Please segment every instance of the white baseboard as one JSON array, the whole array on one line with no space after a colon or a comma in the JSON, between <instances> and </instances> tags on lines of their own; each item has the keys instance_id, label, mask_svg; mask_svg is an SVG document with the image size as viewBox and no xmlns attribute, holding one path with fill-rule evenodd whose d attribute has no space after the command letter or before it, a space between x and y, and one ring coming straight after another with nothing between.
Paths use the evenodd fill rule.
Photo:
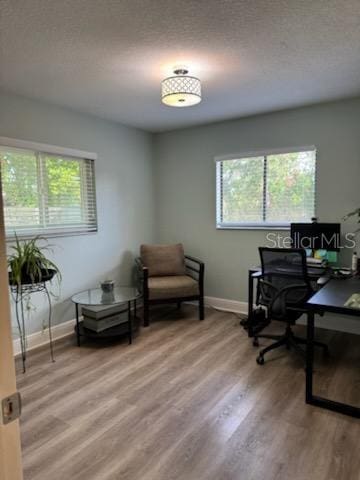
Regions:
<instances>
[{"instance_id":1,"label":"white baseboard","mask_svg":"<svg viewBox=\"0 0 360 480\"><path fill-rule=\"evenodd\" d=\"M315 323L316 327L331 330L348 333L360 335L360 321L354 317L337 315L332 313L325 313L324 317L316 316L315 319ZM297 323L302 325L306 325L306 320L302 316Z\"/></svg>"},{"instance_id":2,"label":"white baseboard","mask_svg":"<svg viewBox=\"0 0 360 480\"><path fill-rule=\"evenodd\" d=\"M343 316L330 313L326 313L324 317L316 316L316 327L321 328L360 335L360 323L359 319L347 316ZM205 304L216 309L247 315L248 303L244 302L213 297L205 297ZM300 318L298 322L300 324L306 324L305 318Z\"/></svg>"},{"instance_id":3,"label":"white baseboard","mask_svg":"<svg viewBox=\"0 0 360 480\"><path fill-rule=\"evenodd\" d=\"M34 333L27 336L27 351L29 351L49 343L49 333L48 328ZM67 336L74 333L75 319L56 325L52 326L52 334L53 340L57 340ZM20 339L18 338L13 340L13 348L15 356L21 354Z\"/></svg>"},{"instance_id":4,"label":"white baseboard","mask_svg":"<svg viewBox=\"0 0 360 480\"><path fill-rule=\"evenodd\" d=\"M33 350L49 343L49 333L48 328L34 333L27 336L27 351ZM74 334L74 329L76 321L74 317L74 319L61 323L52 327L52 335L53 341L58 340L67 336ZM18 338L13 340L13 346L14 356L21 354L20 338ZM141 309L142 304L141 300L137 302L137 306ZM82 319L82 315L79 318L80 322Z\"/></svg>"},{"instance_id":5,"label":"white baseboard","mask_svg":"<svg viewBox=\"0 0 360 480\"><path fill-rule=\"evenodd\" d=\"M330 313L322 317L316 316L316 327L355 334L360 335L360 321L351 317L335 315ZM248 306L247 302L226 299L206 296L204 300L206 306L226 312L232 312L238 314L247 314ZM44 330L28 335L27 340L27 350L29 351L49 343L49 335L48 328ZM52 329L53 340L61 339L74 333L75 318L63 323L53 326ZM14 355L19 355L21 351L19 338L13 341ZM305 324L305 319L300 318L298 324Z\"/></svg>"},{"instance_id":6,"label":"white baseboard","mask_svg":"<svg viewBox=\"0 0 360 480\"><path fill-rule=\"evenodd\" d=\"M231 312L241 314L247 314L248 307L248 303L239 301L225 299L221 298L213 297L206 296L204 299L205 305L222 311Z\"/></svg>"}]
</instances>

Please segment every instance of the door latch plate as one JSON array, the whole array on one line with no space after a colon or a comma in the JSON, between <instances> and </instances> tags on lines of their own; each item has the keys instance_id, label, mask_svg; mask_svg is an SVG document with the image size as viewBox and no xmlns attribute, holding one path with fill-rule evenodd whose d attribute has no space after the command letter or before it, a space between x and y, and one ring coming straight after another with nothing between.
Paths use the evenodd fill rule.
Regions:
<instances>
[{"instance_id":1,"label":"door latch plate","mask_svg":"<svg viewBox=\"0 0 360 480\"><path fill-rule=\"evenodd\" d=\"M15 393L1 400L1 408L0 421L4 426L19 418L21 414L21 397L19 392L15 392Z\"/></svg>"}]
</instances>

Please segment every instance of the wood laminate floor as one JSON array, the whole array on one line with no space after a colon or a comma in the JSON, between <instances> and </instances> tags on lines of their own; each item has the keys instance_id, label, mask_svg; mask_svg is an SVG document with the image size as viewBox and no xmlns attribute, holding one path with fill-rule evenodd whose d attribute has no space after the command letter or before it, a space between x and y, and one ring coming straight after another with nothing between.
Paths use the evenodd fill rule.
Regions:
<instances>
[{"instance_id":1,"label":"wood laminate floor","mask_svg":"<svg viewBox=\"0 0 360 480\"><path fill-rule=\"evenodd\" d=\"M74 337L58 342L55 349L56 363L50 363L47 348L30 354L27 373L23 375L18 363L18 385L23 398L22 439L25 480L316 480L360 480L360 421L304 404L304 370L301 360L293 353L280 349L269 355L263 367L255 363L256 350L238 324L239 319L233 314L207 310L205 322L198 322L193 306L184 306L180 313L172 309L159 309L155 314L158 320L142 331L130 347L125 342L102 347L89 343L80 348L76 347ZM326 394L335 399L360 404L360 337L321 330L317 336L329 343L333 355L327 361L317 356L316 393Z\"/></svg>"}]
</instances>

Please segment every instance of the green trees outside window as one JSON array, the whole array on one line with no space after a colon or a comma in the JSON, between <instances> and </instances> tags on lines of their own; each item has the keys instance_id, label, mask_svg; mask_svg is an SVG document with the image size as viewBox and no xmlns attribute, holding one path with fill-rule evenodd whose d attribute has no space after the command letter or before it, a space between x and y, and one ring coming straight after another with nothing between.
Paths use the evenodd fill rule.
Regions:
<instances>
[{"instance_id":1,"label":"green trees outside window","mask_svg":"<svg viewBox=\"0 0 360 480\"><path fill-rule=\"evenodd\" d=\"M0 160L6 231L8 235L17 234L34 234L65 229L87 228L88 224L96 225L95 193L93 164L91 160L73 158L13 148L0 147Z\"/></svg>"},{"instance_id":2,"label":"green trees outside window","mask_svg":"<svg viewBox=\"0 0 360 480\"><path fill-rule=\"evenodd\" d=\"M217 223L218 227L249 225L259 226L269 224L284 225L294 222L309 221L315 214L316 151L306 151L264 155L245 158L231 159L218 162L217 169Z\"/></svg>"}]
</instances>

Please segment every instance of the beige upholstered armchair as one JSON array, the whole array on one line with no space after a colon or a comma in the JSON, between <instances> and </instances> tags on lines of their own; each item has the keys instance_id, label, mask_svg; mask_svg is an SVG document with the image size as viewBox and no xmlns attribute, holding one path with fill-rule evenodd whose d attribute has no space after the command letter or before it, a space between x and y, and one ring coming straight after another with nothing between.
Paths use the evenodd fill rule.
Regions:
<instances>
[{"instance_id":1,"label":"beige upholstered armchair","mask_svg":"<svg viewBox=\"0 0 360 480\"><path fill-rule=\"evenodd\" d=\"M179 307L182 301L189 301L198 300L199 304L199 319L204 320L204 263L197 259L184 254L184 250L182 244L174 245L142 245L140 249L140 258L136 259L138 286L143 295L144 311L144 327L149 325L149 304L172 303L177 303Z\"/></svg>"}]
</instances>

